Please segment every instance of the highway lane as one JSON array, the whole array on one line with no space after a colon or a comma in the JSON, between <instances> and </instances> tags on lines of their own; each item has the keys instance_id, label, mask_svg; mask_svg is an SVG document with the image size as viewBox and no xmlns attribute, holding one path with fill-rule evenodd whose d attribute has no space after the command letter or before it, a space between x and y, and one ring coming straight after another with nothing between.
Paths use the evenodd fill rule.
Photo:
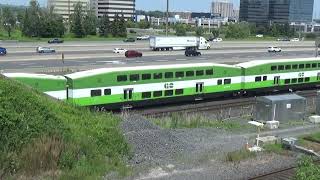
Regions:
<instances>
[{"instance_id":1,"label":"highway lane","mask_svg":"<svg viewBox=\"0 0 320 180\"><path fill-rule=\"evenodd\" d=\"M228 53L212 54L205 54L199 57L185 57L183 53L175 55L159 56L149 56L138 58L127 59L123 57L118 56L105 58L105 57L88 58L78 59L69 59L64 61L64 64L60 59L39 61L40 60L16 61L8 61L0 62L0 67L3 72L51 72L59 71L63 69L71 69L76 71L90 69L108 67L117 67L130 66L149 65L172 64L199 63L206 62L234 64L248 61L253 60L274 59L295 58L299 58L314 57L314 51L301 51L297 51L277 53L257 52Z\"/></svg>"}]
</instances>

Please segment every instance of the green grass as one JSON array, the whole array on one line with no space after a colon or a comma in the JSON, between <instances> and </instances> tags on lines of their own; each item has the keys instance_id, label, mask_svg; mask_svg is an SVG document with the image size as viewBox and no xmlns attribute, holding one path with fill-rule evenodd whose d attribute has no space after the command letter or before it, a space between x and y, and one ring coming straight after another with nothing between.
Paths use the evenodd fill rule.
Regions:
<instances>
[{"instance_id":1,"label":"green grass","mask_svg":"<svg viewBox=\"0 0 320 180\"><path fill-rule=\"evenodd\" d=\"M270 153L274 153L282 155L286 153L286 151L283 147L281 143L278 143L274 144L267 144L263 146L263 148L266 152Z\"/></svg>"},{"instance_id":2,"label":"green grass","mask_svg":"<svg viewBox=\"0 0 320 180\"><path fill-rule=\"evenodd\" d=\"M251 152L245 149L240 149L242 150L239 150L227 153L226 156L226 161L229 162L239 162L243 160L250 159L256 157L257 154L253 152Z\"/></svg>"},{"instance_id":3,"label":"green grass","mask_svg":"<svg viewBox=\"0 0 320 180\"><path fill-rule=\"evenodd\" d=\"M304 156L299 160L298 165L298 167L295 175L295 179L298 180L318 180L320 177L320 167L319 165L314 163L312 158L308 156Z\"/></svg>"},{"instance_id":4,"label":"green grass","mask_svg":"<svg viewBox=\"0 0 320 180\"><path fill-rule=\"evenodd\" d=\"M238 121L232 120L219 121L214 119L208 118L208 115L201 114L195 113L196 114L184 113L173 113L173 114L167 117L161 118L157 118L151 119L152 122L159 126L163 128L172 129L194 128L213 128L226 130L231 131L242 130L246 130L252 128L246 123L244 124Z\"/></svg>"},{"instance_id":5,"label":"green grass","mask_svg":"<svg viewBox=\"0 0 320 180\"><path fill-rule=\"evenodd\" d=\"M30 179L38 177L40 179L56 178L63 179L99 179L109 172L113 171L117 172L121 175L125 175L129 171L122 159L129 155L129 147L118 127L120 120L119 118L107 113L94 113L85 108L75 107L65 103L56 101L17 82L6 79L1 76L0 81L0 175L5 179L14 179L18 177L27 177L24 179Z\"/></svg>"},{"instance_id":6,"label":"green grass","mask_svg":"<svg viewBox=\"0 0 320 180\"><path fill-rule=\"evenodd\" d=\"M46 42L53 38L41 38L33 37L35 38L23 36L20 30L16 30L12 32L11 36L9 39L7 32L6 32L2 29L0 29L0 40L15 40L23 42ZM65 41L121 41L126 38L112 37L108 37L108 38L97 36L99 35L89 35L83 38L77 38L72 34L66 34L60 39L63 39ZM130 36L132 35L128 34L129 37L132 37Z\"/></svg>"}]
</instances>

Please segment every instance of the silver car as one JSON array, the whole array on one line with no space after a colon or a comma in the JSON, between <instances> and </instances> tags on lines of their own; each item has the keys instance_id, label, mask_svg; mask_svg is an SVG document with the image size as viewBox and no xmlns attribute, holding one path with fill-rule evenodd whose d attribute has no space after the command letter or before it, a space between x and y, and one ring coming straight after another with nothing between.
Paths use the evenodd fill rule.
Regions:
<instances>
[{"instance_id":1,"label":"silver car","mask_svg":"<svg viewBox=\"0 0 320 180\"><path fill-rule=\"evenodd\" d=\"M56 52L55 49L48 47L37 47L36 49L37 53L55 53Z\"/></svg>"}]
</instances>

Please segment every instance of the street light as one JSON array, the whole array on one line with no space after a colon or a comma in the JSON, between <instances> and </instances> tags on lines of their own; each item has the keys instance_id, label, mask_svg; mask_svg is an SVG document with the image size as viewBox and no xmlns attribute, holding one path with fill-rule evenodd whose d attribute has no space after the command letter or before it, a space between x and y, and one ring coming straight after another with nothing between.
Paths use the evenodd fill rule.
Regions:
<instances>
[{"instance_id":1,"label":"street light","mask_svg":"<svg viewBox=\"0 0 320 180\"><path fill-rule=\"evenodd\" d=\"M167 0L167 5L166 18L166 36L168 36L168 25L169 11L169 0Z\"/></svg>"}]
</instances>

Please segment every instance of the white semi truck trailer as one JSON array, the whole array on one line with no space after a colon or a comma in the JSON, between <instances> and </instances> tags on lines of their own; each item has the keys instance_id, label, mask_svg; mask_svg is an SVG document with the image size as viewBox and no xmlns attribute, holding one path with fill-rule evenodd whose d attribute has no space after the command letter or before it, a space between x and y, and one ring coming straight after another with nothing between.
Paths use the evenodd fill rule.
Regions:
<instances>
[{"instance_id":1,"label":"white semi truck trailer","mask_svg":"<svg viewBox=\"0 0 320 180\"><path fill-rule=\"evenodd\" d=\"M192 36L188 37L162 37L152 36L154 37L150 37L150 48L155 51L160 51L178 50L182 50L187 48L188 47L193 47L199 49L199 50L210 49L211 46L210 45L206 39L202 37L196 37Z\"/></svg>"}]
</instances>

